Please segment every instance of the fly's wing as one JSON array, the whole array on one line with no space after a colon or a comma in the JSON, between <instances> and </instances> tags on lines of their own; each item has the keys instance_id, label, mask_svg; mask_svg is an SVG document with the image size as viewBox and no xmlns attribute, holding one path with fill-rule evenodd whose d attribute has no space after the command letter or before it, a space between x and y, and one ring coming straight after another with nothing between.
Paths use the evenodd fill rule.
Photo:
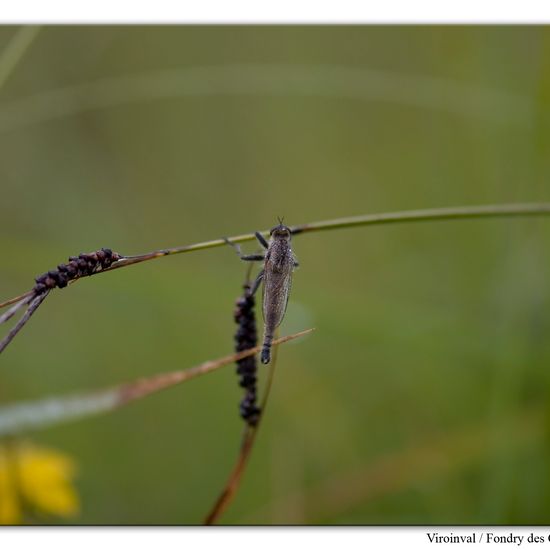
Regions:
<instances>
[{"instance_id":1,"label":"fly's wing","mask_svg":"<svg viewBox=\"0 0 550 550\"><path fill-rule=\"evenodd\" d=\"M263 305L263 317L265 323L273 328L279 327L284 317L286 310L291 287L292 277L292 271L286 273L277 273L271 272L264 274Z\"/></svg>"}]
</instances>

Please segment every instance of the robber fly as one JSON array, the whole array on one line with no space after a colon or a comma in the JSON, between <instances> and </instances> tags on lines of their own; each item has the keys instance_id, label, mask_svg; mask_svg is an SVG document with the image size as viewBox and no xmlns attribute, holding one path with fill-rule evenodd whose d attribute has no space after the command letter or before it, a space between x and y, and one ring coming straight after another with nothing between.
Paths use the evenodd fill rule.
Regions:
<instances>
[{"instance_id":1,"label":"robber fly","mask_svg":"<svg viewBox=\"0 0 550 550\"><path fill-rule=\"evenodd\" d=\"M260 244L266 249L265 254L242 255L239 247L226 239L228 243L235 247L241 259L247 261L262 261L264 265L250 290L250 295L254 294L263 281L263 307L264 331L263 346L261 354L261 362L265 364L269 363L271 358L271 345L276 329L281 323L285 314L290 290L293 270L299 265L291 249L291 230L279 220L279 224L271 229L269 242L257 231L255 235Z\"/></svg>"}]
</instances>

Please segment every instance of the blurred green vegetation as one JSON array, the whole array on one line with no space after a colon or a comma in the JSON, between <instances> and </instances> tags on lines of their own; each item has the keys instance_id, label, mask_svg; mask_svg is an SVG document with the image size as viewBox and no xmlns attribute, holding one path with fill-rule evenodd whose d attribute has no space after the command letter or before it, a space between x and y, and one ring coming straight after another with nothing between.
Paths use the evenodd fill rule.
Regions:
<instances>
[{"instance_id":1,"label":"blurred green vegetation","mask_svg":"<svg viewBox=\"0 0 550 550\"><path fill-rule=\"evenodd\" d=\"M80 252L107 246L126 255L267 228L281 215L290 224L363 213L474 204L549 200L550 29L542 27L85 27L43 27L0 91L0 299L28 290L35 276ZM424 523L547 523L550 516L550 356L549 271L550 219L500 219L416 224L335 231L295 237L294 249L300 261L282 334L315 325L314 335L281 348L270 405L239 493L222 520L228 523ZM232 351L232 312L245 272L230 248L167 258L100 276L54 293L1 357L0 403L101 387L217 358ZM33 434L32 439L70 454L78 462L82 513L75 524L200 523L216 498L236 458L243 425L237 412L241 393L232 367L106 415ZM8 46L18 28L1 27L0 52Z\"/></svg>"}]
</instances>

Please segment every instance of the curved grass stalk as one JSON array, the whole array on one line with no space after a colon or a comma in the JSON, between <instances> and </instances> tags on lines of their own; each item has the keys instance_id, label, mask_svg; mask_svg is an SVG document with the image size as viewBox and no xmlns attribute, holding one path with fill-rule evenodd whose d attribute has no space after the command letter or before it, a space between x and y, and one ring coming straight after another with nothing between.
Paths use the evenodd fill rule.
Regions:
<instances>
[{"instance_id":1,"label":"curved grass stalk","mask_svg":"<svg viewBox=\"0 0 550 550\"><path fill-rule=\"evenodd\" d=\"M376 225L381 225L411 222L436 221L485 218L545 216L550 215L550 202L548 203L518 203L495 205L487 205L426 209L374 214L369 214L326 220L291 226L292 234L297 235L321 231ZM125 256L110 267L94 273L92 276L163 257L220 247L227 246L225 238L220 238L194 244L162 249L143 254L132 256ZM256 240L254 232L228 237L232 243L241 243ZM30 295L31 291L0 303L0 309ZM265 236L269 235L269 230L264 230L259 232ZM70 281L71 284L83 278Z\"/></svg>"},{"instance_id":2,"label":"curved grass stalk","mask_svg":"<svg viewBox=\"0 0 550 550\"><path fill-rule=\"evenodd\" d=\"M411 222L455 220L465 219L509 217L545 216L550 215L550 203L521 203L517 204L487 205L428 209L376 214L369 214L308 223L291 227L292 233L296 235L313 232L356 227ZM86 276L92 276L162 257L219 247L226 246L228 242L223 238L194 244L158 250L135 256L125 256L110 267ZM252 241L256 238L254 232L230 237L230 241L237 243ZM24 300L33 295L31 291L0 303L0 308L16 303L20 299ZM13 338L13 335L4 346L0 345L0 353ZM263 230L262 235L268 235L269 231ZM71 283L81 279L81 277L70 281ZM24 323L18 327L17 333Z\"/></svg>"},{"instance_id":3,"label":"curved grass stalk","mask_svg":"<svg viewBox=\"0 0 550 550\"><path fill-rule=\"evenodd\" d=\"M258 353L262 349L260 345L248 350L226 356L220 359L208 361L192 368L165 373L116 386L108 389L64 397L45 399L33 402L22 402L0 407L0 436L7 436L33 430L43 429L58 424L110 411L121 407L131 402L205 374L212 372L245 357ZM315 329L308 329L291 335L279 338L273 344L279 345L311 333Z\"/></svg>"},{"instance_id":4,"label":"curved grass stalk","mask_svg":"<svg viewBox=\"0 0 550 550\"><path fill-rule=\"evenodd\" d=\"M514 204L488 205L416 210L376 214L369 214L308 223L291 227L293 234L297 235L302 233L363 226L410 222L502 217L513 217L550 215L550 203L518 203ZM219 247L227 245L226 240L222 238L183 246L163 249L135 256L126 256L107 269L99 271L95 275L162 257ZM246 233L228 238L234 243L241 243L255 240L255 233ZM0 303L0 308L13 304L32 295L32 290ZM263 230L262 235L268 235L268 230ZM80 279L70 281L71 284Z\"/></svg>"},{"instance_id":5,"label":"curved grass stalk","mask_svg":"<svg viewBox=\"0 0 550 550\"><path fill-rule=\"evenodd\" d=\"M308 223L300 225L291 226L292 233L296 235L313 232L364 226L390 224L409 222L436 221L483 218L533 216L539 216L550 215L550 203L521 203L517 204L489 205L426 209L376 214L369 214ZM227 246L225 239L217 239L189 245L164 249L136 256L130 256L117 262L105 272L162 257L219 247ZM254 232L230 237L229 240L234 243L240 243L256 240ZM269 230L260 231L265 237L269 234Z\"/></svg>"}]
</instances>

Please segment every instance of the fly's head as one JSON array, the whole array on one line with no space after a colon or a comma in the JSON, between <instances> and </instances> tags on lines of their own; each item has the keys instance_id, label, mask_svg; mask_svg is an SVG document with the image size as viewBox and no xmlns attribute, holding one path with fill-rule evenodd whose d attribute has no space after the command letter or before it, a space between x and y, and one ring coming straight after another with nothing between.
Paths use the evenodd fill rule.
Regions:
<instances>
[{"instance_id":1,"label":"fly's head","mask_svg":"<svg viewBox=\"0 0 550 550\"><path fill-rule=\"evenodd\" d=\"M291 232L290 228L284 225L282 219L279 219L279 224L271 229L270 233L271 239L284 242L290 242L291 238Z\"/></svg>"}]
</instances>

